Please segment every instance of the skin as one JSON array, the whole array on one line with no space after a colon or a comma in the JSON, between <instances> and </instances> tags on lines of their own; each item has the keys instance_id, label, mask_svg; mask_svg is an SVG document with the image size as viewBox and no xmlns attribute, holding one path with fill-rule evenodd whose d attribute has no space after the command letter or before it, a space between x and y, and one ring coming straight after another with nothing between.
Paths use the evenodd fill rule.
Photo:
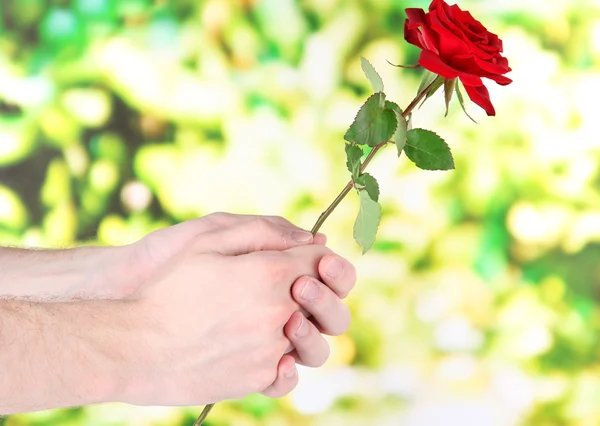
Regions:
<instances>
[{"instance_id":1,"label":"skin","mask_svg":"<svg viewBox=\"0 0 600 426\"><path fill-rule=\"evenodd\" d=\"M153 232L134 244L122 247L85 248L62 251L38 251L0 249L0 323L0 365L4 366L0 381L0 413L5 414L116 401L140 405L200 405L259 392L270 397L280 397L291 391L298 382L297 363L313 367L321 366L329 357L329 347L321 334L336 335L346 332L351 317L342 300L354 286L356 279L354 266L325 247L324 235L313 237L282 218L233 215L218 213Z\"/></svg>"}]
</instances>

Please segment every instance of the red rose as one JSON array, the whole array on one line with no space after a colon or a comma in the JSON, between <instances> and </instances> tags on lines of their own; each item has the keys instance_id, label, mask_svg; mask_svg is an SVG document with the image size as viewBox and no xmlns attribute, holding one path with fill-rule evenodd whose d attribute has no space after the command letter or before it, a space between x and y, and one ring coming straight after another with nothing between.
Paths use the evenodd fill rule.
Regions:
<instances>
[{"instance_id":1,"label":"red rose","mask_svg":"<svg viewBox=\"0 0 600 426\"><path fill-rule=\"evenodd\" d=\"M513 81L503 75L511 71L506 58L502 56L503 46L498 36L490 32L467 11L463 11L456 5L449 6L444 0L433 0L426 14L423 9L412 8L406 9L408 18L405 23L404 34L406 41L422 49L419 60L419 64L430 71L448 79L459 78L472 101L483 108L490 117L496 114L488 92L482 81L482 77L488 78L504 86Z\"/></svg>"}]
</instances>

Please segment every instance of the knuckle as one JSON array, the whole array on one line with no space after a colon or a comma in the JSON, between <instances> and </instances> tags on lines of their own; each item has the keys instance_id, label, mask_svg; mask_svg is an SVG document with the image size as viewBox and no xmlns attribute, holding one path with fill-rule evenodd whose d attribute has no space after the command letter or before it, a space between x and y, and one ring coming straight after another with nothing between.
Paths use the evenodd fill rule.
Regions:
<instances>
[{"instance_id":1,"label":"knuckle","mask_svg":"<svg viewBox=\"0 0 600 426\"><path fill-rule=\"evenodd\" d=\"M158 266L171 257L172 253L169 245L164 237L163 233L159 230L151 233L144 237L140 242L142 249L142 256L153 266Z\"/></svg>"},{"instance_id":2,"label":"knuckle","mask_svg":"<svg viewBox=\"0 0 600 426\"><path fill-rule=\"evenodd\" d=\"M273 226L273 224L268 220L264 217L258 216L260 217L254 217L251 221L252 226L254 226L258 232L268 232L272 230Z\"/></svg>"},{"instance_id":3,"label":"knuckle","mask_svg":"<svg viewBox=\"0 0 600 426\"><path fill-rule=\"evenodd\" d=\"M280 216L274 215L265 215L267 216L263 216L263 217L271 222L280 223L288 223L290 222L286 219Z\"/></svg>"},{"instance_id":4,"label":"knuckle","mask_svg":"<svg viewBox=\"0 0 600 426\"><path fill-rule=\"evenodd\" d=\"M209 229L218 229L224 227L227 223L231 222L234 215L229 213L223 212L214 212L209 214L202 217L201 220L206 223Z\"/></svg>"},{"instance_id":5,"label":"knuckle","mask_svg":"<svg viewBox=\"0 0 600 426\"><path fill-rule=\"evenodd\" d=\"M253 218L250 222L250 226L254 228L255 234L263 236L268 237L269 240L273 240L279 238L282 247L287 248L288 244L286 238L285 232L282 232L280 228L274 223L263 216L258 216Z\"/></svg>"},{"instance_id":6,"label":"knuckle","mask_svg":"<svg viewBox=\"0 0 600 426\"><path fill-rule=\"evenodd\" d=\"M218 223L223 219L227 218L230 214L225 212L214 212L204 216L205 221L206 220L212 223Z\"/></svg>"}]
</instances>

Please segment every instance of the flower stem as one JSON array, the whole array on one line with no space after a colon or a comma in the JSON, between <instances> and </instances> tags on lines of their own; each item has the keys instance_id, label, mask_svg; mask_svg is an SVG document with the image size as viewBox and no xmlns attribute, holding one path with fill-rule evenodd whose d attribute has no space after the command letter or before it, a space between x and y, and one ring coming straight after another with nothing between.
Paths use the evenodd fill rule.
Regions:
<instances>
[{"instance_id":1,"label":"flower stem","mask_svg":"<svg viewBox=\"0 0 600 426\"><path fill-rule=\"evenodd\" d=\"M312 229L311 232L314 236L326 220L335 209L341 202L354 186L354 183L351 179L344 188L331 204L319 217ZM434 85L435 81L434 81L420 92L406 108L401 115L406 118ZM360 172L362 174L375 155L381 148L387 145L389 141L385 141L375 146L366 158L361 167Z\"/></svg>"},{"instance_id":2,"label":"flower stem","mask_svg":"<svg viewBox=\"0 0 600 426\"><path fill-rule=\"evenodd\" d=\"M212 403L214 404L209 404L205 406L202 412L198 418L194 423L193 426L200 426L207 417L210 412L214 406L216 404Z\"/></svg>"},{"instance_id":3,"label":"flower stem","mask_svg":"<svg viewBox=\"0 0 600 426\"><path fill-rule=\"evenodd\" d=\"M354 186L354 183L351 179L348 183L327 209L321 214L311 231L313 235L317 233L322 225L334 210L351 190ZM422 90L405 109L402 114L405 119L426 95L436 82L434 81ZM359 173L363 173L366 168L378 151L389 143L389 140L376 145L364 160ZM201 426L203 422L211 411L215 404L207 404L198 418L194 423L193 426Z\"/></svg>"}]
</instances>

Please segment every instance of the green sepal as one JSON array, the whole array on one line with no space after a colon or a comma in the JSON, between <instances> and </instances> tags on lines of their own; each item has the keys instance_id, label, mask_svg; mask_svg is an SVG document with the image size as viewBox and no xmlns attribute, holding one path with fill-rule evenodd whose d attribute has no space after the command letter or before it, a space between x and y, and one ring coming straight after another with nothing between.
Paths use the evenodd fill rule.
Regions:
<instances>
[{"instance_id":1,"label":"green sepal","mask_svg":"<svg viewBox=\"0 0 600 426\"><path fill-rule=\"evenodd\" d=\"M438 76L438 75L426 69L424 69L424 71L419 87L417 91L417 95L421 94L421 92L431 84Z\"/></svg>"},{"instance_id":2,"label":"green sepal","mask_svg":"<svg viewBox=\"0 0 600 426\"><path fill-rule=\"evenodd\" d=\"M436 93L439 88L444 84L445 79L442 77L438 75L432 82L433 83L429 90L428 90L426 95L425 97L419 106L419 109L424 104L426 100L427 100Z\"/></svg>"},{"instance_id":3,"label":"green sepal","mask_svg":"<svg viewBox=\"0 0 600 426\"><path fill-rule=\"evenodd\" d=\"M449 110L449 105L452 99L453 94L454 94L457 82L456 78L452 79L445 79L444 82L444 90L445 104L446 108L444 117L447 117Z\"/></svg>"},{"instance_id":4,"label":"green sepal","mask_svg":"<svg viewBox=\"0 0 600 426\"><path fill-rule=\"evenodd\" d=\"M458 84L455 84L455 89L459 103L463 111L468 118L476 124L478 124L478 122L473 119L467 111L465 105L463 96L461 92Z\"/></svg>"},{"instance_id":5,"label":"green sepal","mask_svg":"<svg viewBox=\"0 0 600 426\"><path fill-rule=\"evenodd\" d=\"M394 64L389 61L390 60L385 60L389 63L388 64L394 67L398 67L408 69L414 69L421 68L421 65L417 63L418 64L410 65L406 65Z\"/></svg>"}]
</instances>

